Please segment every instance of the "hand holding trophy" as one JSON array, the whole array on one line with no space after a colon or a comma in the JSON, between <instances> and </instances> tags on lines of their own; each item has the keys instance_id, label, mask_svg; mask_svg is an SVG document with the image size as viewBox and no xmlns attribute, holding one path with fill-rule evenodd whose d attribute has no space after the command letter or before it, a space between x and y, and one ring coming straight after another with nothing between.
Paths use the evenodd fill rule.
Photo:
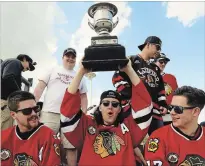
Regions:
<instances>
[{"instance_id":1,"label":"hand holding trophy","mask_svg":"<svg viewBox=\"0 0 205 166\"><path fill-rule=\"evenodd\" d=\"M85 50L85 56L82 62L82 63L84 67L93 71L109 71L118 70L119 66L121 67L125 66L128 62L128 59L126 58L125 51L125 47L119 44L118 45L118 40L117 36L111 36L109 33L115 28L118 23L118 19L114 24L112 20L112 19L117 13L117 7L110 3L105 2L101 3L98 3L91 6L88 11L89 16L94 19L94 23L88 22L89 26L98 34L98 36L92 37L91 40L91 46L87 47Z\"/></svg>"}]
</instances>

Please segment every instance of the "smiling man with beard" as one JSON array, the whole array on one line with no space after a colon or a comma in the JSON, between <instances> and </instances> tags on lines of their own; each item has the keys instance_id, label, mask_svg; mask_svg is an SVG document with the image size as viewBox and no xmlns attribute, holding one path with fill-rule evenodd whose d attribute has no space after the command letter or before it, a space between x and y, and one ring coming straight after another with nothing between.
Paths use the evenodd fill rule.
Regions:
<instances>
[{"instance_id":1,"label":"smiling man with beard","mask_svg":"<svg viewBox=\"0 0 205 166\"><path fill-rule=\"evenodd\" d=\"M43 165L56 166L60 165L60 155L59 150L60 141L52 130L39 122L39 118L37 114L40 111L39 106L36 105L35 97L31 93L24 91L16 91L9 95L8 100L8 106L11 112L11 116L16 120L18 126L14 126L2 131L1 134L2 137L1 142L1 166L14 165L21 165L38 166Z\"/></svg>"}]
</instances>

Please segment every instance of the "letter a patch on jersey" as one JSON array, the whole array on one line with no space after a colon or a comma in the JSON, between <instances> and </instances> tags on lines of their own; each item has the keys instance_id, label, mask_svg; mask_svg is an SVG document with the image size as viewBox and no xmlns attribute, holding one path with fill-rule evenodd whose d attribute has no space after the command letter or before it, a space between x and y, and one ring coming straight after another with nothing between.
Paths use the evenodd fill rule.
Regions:
<instances>
[{"instance_id":1,"label":"letter a patch on jersey","mask_svg":"<svg viewBox=\"0 0 205 166\"><path fill-rule=\"evenodd\" d=\"M122 122L121 127L122 133L125 134L127 132L129 132L129 130L125 124L123 123Z\"/></svg>"}]
</instances>

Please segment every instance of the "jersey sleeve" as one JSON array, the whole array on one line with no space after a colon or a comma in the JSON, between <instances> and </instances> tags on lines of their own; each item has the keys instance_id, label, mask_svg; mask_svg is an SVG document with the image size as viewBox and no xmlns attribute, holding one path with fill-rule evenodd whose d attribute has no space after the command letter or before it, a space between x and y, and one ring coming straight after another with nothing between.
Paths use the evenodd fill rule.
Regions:
<instances>
[{"instance_id":1,"label":"jersey sleeve","mask_svg":"<svg viewBox=\"0 0 205 166\"><path fill-rule=\"evenodd\" d=\"M166 100L165 91L164 82L161 74L158 72L159 82L158 92L157 95L158 99L158 103L156 103L160 106L164 106L163 107L167 108L167 104ZM159 68L158 70L160 70Z\"/></svg>"},{"instance_id":2,"label":"jersey sleeve","mask_svg":"<svg viewBox=\"0 0 205 166\"><path fill-rule=\"evenodd\" d=\"M169 164L166 160L165 150L166 148L165 144L165 140L163 139L162 134L164 134L161 130L157 130L153 132L147 141L145 147L145 159L148 165L149 166L168 166Z\"/></svg>"},{"instance_id":3,"label":"jersey sleeve","mask_svg":"<svg viewBox=\"0 0 205 166\"><path fill-rule=\"evenodd\" d=\"M44 145L45 146L41 147L39 154L39 158L41 161L41 166L49 165L50 166L59 166L61 165L60 150L60 141L57 137L54 132L53 132L49 134L49 138L48 139ZM42 158L41 156L42 154Z\"/></svg>"},{"instance_id":4,"label":"jersey sleeve","mask_svg":"<svg viewBox=\"0 0 205 166\"><path fill-rule=\"evenodd\" d=\"M125 100L130 100L132 95L132 85L130 80L126 73L118 71L116 71L113 76L112 79L113 86L115 87L117 92L121 94L122 98L125 102Z\"/></svg>"},{"instance_id":5,"label":"jersey sleeve","mask_svg":"<svg viewBox=\"0 0 205 166\"><path fill-rule=\"evenodd\" d=\"M132 91L131 108L132 116L131 116L134 121L132 119L130 122L131 127L133 131L132 133L133 139L134 140L135 140L134 144L137 145L141 142L146 135L152 119L152 107L153 107L151 98L147 90L142 81L137 85L136 86L132 86Z\"/></svg>"},{"instance_id":6,"label":"jersey sleeve","mask_svg":"<svg viewBox=\"0 0 205 166\"><path fill-rule=\"evenodd\" d=\"M82 146L84 141L87 125L87 121L88 119L86 116L82 111L80 108L81 107L80 100L80 95L79 91L75 94L71 94L66 90L61 107L61 132L65 135L66 139L70 142L72 146L78 149L83 147Z\"/></svg>"}]
</instances>

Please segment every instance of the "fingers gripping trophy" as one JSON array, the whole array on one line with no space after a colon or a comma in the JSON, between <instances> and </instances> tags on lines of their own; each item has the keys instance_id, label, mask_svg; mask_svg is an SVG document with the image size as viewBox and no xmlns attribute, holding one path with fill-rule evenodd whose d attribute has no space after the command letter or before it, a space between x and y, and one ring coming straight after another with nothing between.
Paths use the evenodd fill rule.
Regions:
<instances>
[{"instance_id":1,"label":"fingers gripping trophy","mask_svg":"<svg viewBox=\"0 0 205 166\"><path fill-rule=\"evenodd\" d=\"M112 18L117 14L118 10L116 6L110 3L98 3L93 5L88 9L88 12L89 16L93 19L93 23L92 24L89 20L88 22L89 26L98 34L98 36L92 37L91 40L91 45L86 48L84 52L85 54L82 63L84 67L92 71L112 71L117 70L120 68L118 67L123 67L128 63L128 59L126 59L125 47L119 44L118 43L118 37L116 36L111 36L110 34L112 31L117 25L119 20L118 20L114 23L113 24Z\"/></svg>"}]
</instances>

